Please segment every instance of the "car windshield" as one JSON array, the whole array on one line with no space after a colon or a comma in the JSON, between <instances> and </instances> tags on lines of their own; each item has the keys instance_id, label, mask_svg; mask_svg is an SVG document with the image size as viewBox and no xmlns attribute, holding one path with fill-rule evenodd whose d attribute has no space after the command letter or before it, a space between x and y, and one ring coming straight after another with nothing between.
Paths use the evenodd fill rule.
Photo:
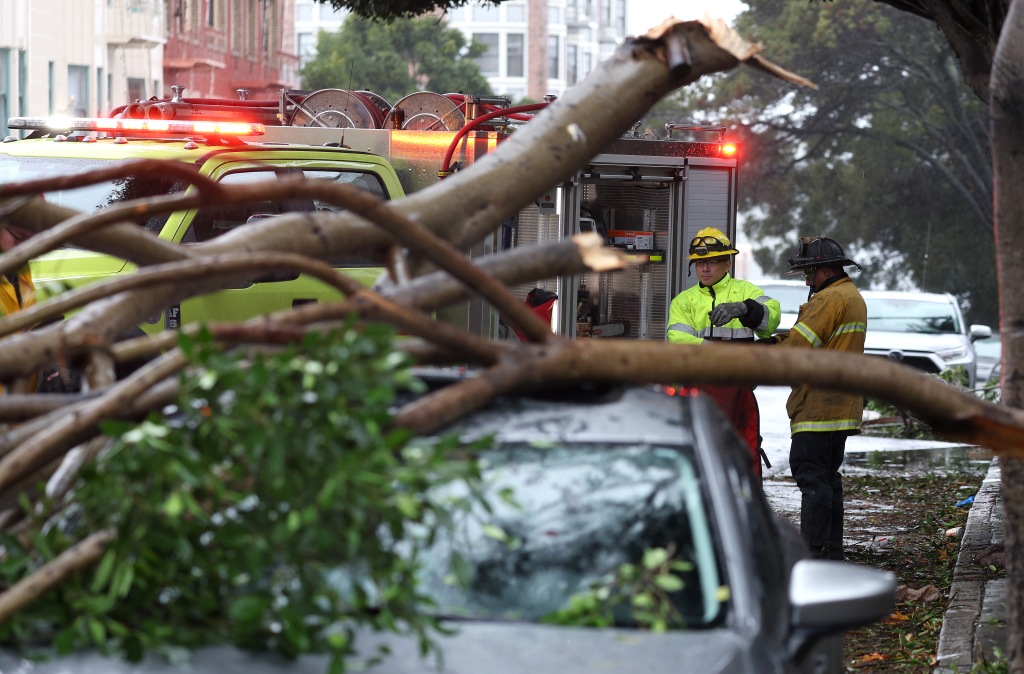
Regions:
<instances>
[{"instance_id":1,"label":"car windshield","mask_svg":"<svg viewBox=\"0 0 1024 674\"><path fill-rule=\"evenodd\" d=\"M720 569L692 458L682 450L664 447L583 445L543 447L514 445L483 452L480 465L492 511L467 513L456 520L449 536L435 542L422 562L424 589L436 601L441 615L488 620L536 621L569 605L570 597L615 572L623 563L639 564L645 550L657 547L675 549L675 559L691 563L691 570L679 573L683 588L670 594L686 629L715 625L723 611L720 597ZM619 625L633 625L628 610L614 617ZM444 496L461 499L466 495L449 486Z\"/></svg>"},{"instance_id":2,"label":"car windshield","mask_svg":"<svg viewBox=\"0 0 1024 674\"><path fill-rule=\"evenodd\" d=\"M785 285L781 284L777 285L767 283L759 285L766 295L779 301L782 313L794 314L798 314L800 306L808 301L808 287L801 285Z\"/></svg>"},{"instance_id":3,"label":"car windshield","mask_svg":"<svg viewBox=\"0 0 1024 674\"><path fill-rule=\"evenodd\" d=\"M962 329L953 306L948 303L902 298L883 298L864 296L867 307L869 330L877 331L934 334L958 334Z\"/></svg>"},{"instance_id":4,"label":"car windshield","mask_svg":"<svg viewBox=\"0 0 1024 674\"><path fill-rule=\"evenodd\" d=\"M185 185L170 177L158 175L131 176L104 181L84 187L46 192L44 196L47 202L86 213L90 213L114 204L131 199L163 195L184 189ZM112 161L63 158L17 157L0 155L0 183L18 182L62 175L75 174L113 166ZM170 214L162 214L137 222L158 233Z\"/></svg>"}]
</instances>

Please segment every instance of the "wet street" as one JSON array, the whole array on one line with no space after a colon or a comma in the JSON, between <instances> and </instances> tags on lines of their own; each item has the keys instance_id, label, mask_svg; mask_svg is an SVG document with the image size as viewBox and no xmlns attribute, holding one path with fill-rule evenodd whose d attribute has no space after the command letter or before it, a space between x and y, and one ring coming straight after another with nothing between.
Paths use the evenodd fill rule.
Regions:
<instances>
[{"instance_id":1,"label":"wet street","mask_svg":"<svg viewBox=\"0 0 1024 674\"><path fill-rule=\"evenodd\" d=\"M843 470L844 475L885 470L889 475L938 473L972 464L987 466L992 458L991 452L972 446L946 442L858 436L848 439ZM764 486L769 501L775 510L795 523L799 523L800 493L791 477L788 462L790 439L785 403L790 391L789 387L758 387L755 391L760 410L763 447L773 467L764 471ZM845 498L846 532L858 532L855 539L847 538L846 546L870 546L874 538L883 538L891 533L875 529L872 524L875 515L893 507L880 499L873 499L871 494L846 493ZM975 488L966 487L963 498L971 497Z\"/></svg>"}]
</instances>

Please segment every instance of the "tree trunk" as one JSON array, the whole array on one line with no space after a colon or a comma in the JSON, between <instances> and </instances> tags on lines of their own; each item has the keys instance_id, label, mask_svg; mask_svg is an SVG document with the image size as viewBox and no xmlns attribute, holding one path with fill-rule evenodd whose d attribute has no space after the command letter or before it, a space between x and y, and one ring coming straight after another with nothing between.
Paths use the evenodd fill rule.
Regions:
<instances>
[{"instance_id":1,"label":"tree trunk","mask_svg":"<svg viewBox=\"0 0 1024 674\"><path fill-rule=\"evenodd\" d=\"M1024 2L1013 2L1003 28L993 62L990 85L995 191L997 262L1002 341L1002 402L1014 408L1024 407L1024 387L1017 373L1017 363L1024 362L1024 335L1020 332L1024 321L1024 298L1019 289L1024 288L1024 203L1020 200L1024 191L1024 37ZM1012 674L1024 674L1024 460L1009 457L1001 459L1002 482L1001 487L1006 517L1005 538L1008 583L1007 610L1008 625L1007 654Z\"/></svg>"}]
</instances>

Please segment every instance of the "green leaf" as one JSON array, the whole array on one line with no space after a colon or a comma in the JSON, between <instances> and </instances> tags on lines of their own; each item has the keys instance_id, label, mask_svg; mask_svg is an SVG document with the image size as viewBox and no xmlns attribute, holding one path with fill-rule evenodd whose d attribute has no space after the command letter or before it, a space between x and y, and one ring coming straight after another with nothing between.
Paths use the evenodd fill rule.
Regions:
<instances>
[{"instance_id":1,"label":"green leaf","mask_svg":"<svg viewBox=\"0 0 1024 674\"><path fill-rule=\"evenodd\" d=\"M645 550L643 557L643 567L646 569L653 569L661 566L670 558L667 550L663 548L652 548Z\"/></svg>"},{"instance_id":2,"label":"green leaf","mask_svg":"<svg viewBox=\"0 0 1024 674\"><path fill-rule=\"evenodd\" d=\"M492 524L485 524L482 529L483 534L487 537L500 542L504 543L509 540L508 534L500 527Z\"/></svg>"},{"instance_id":3,"label":"green leaf","mask_svg":"<svg viewBox=\"0 0 1024 674\"><path fill-rule=\"evenodd\" d=\"M181 516L184 511L184 501L180 492L175 491L168 496L164 503L163 508L164 513L169 517L177 519Z\"/></svg>"},{"instance_id":4,"label":"green leaf","mask_svg":"<svg viewBox=\"0 0 1024 674\"><path fill-rule=\"evenodd\" d=\"M107 549L96 568L90 588L92 592L99 592L105 587L110 579L116 559L116 552L113 548Z\"/></svg>"},{"instance_id":5,"label":"green leaf","mask_svg":"<svg viewBox=\"0 0 1024 674\"><path fill-rule=\"evenodd\" d=\"M407 493L400 492L395 495L395 503L400 512L407 518L412 519L418 519L420 515L419 505L414 497Z\"/></svg>"},{"instance_id":6,"label":"green leaf","mask_svg":"<svg viewBox=\"0 0 1024 674\"><path fill-rule=\"evenodd\" d=\"M234 600L230 605L228 612L231 618L242 623L252 623L260 620L263 614L270 606L270 600L268 596L253 594L242 596Z\"/></svg>"},{"instance_id":7,"label":"green leaf","mask_svg":"<svg viewBox=\"0 0 1024 674\"><path fill-rule=\"evenodd\" d=\"M653 580L656 585L667 592L673 592L681 590L684 588L684 582L676 575L669 573L657 575Z\"/></svg>"}]
</instances>

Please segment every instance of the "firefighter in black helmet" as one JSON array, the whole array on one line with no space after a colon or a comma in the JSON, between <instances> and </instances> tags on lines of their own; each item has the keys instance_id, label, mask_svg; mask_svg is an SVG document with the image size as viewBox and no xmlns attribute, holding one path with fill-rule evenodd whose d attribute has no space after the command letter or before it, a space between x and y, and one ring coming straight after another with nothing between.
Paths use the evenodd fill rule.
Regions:
<instances>
[{"instance_id":1,"label":"firefighter in black helmet","mask_svg":"<svg viewBox=\"0 0 1024 674\"><path fill-rule=\"evenodd\" d=\"M843 500L842 481L839 469L843 462L847 437L860 432L863 404L862 395L817 389L804 384L794 387L786 405L791 424L790 468L801 492L801 532L814 557L843 560ZM796 323L789 332L775 339L784 348L808 348L863 353L867 323L866 305L857 288L844 270L844 266L859 266L845 255L840 245L830 237L801 238L795 258L789 258L790 274L803 273L809 288L809 301L801 306Z\"/></svg>"}]
</instances>

